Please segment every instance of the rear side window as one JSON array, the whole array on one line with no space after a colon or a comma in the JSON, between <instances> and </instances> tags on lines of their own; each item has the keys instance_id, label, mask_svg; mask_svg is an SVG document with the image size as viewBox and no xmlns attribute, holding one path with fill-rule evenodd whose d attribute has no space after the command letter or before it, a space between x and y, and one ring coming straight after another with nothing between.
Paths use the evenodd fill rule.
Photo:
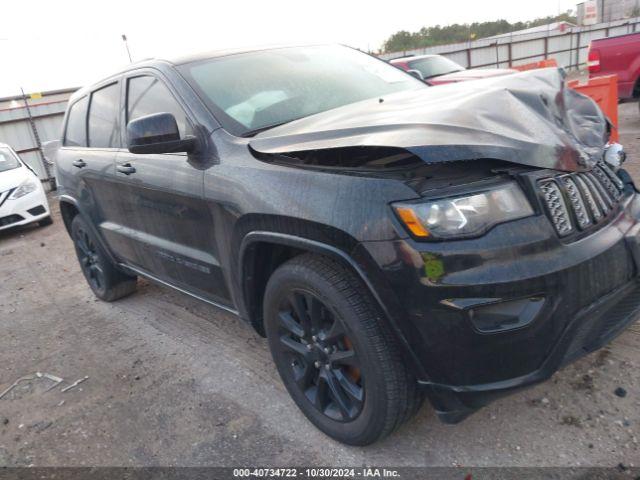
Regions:
<instances>
[{"instance_id":1,"label":"rear side window","mask_svg":"<svg viewBox=\"0 0 640 480\"><path fill-rule=\"evenodd\" d=\"M156 113L172 113L176 119L181 138L184 137L185 133L191 133L185 112L175 99L170 91L161 81L154 77L148 76L142 76L129 79L128 83L127 102L127 122L137 118Z\"/></svg>"},{"instance_id":2,"label":"rear side window","mask_svg":"<svg viewBox=\"0 0 640 480\"><path fill-rule=\"evenodd\" d=\"M86 140L86 118L88 102L88 97L84 97L72 105L69 112L64 141L64 146L79 146L84 147L87 145Z\"/></svg>"},{"instance_id":3,"label":"rear side window","mask_svg":"<svg viewBox=\"0 0 640 480\"><path fill-rule=\"evenodd\" d=\"M120 135L118 124L118 111L120 95L119 84L115 83L95 91L91 95L88 119L88 143L89 147L100 148L117 148L121 146Z\"/></svg>"}]
</instances>

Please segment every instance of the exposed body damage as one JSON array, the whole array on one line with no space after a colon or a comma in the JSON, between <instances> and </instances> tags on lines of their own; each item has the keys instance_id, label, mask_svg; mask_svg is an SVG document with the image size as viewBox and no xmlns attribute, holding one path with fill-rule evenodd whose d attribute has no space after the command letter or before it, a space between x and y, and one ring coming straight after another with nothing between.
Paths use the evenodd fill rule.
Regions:
<instances>
[{"instance_id":1,"label":"exposed body damage","mask_svg":"<svg viewBox=\"0 0 640 480\"><path fill-rule=\"evenodd\" d=\"M382 147L404 149L427 163L482 159L496 159L535 167L571 171L589 169L602 157L608 130L608 122L593 100L564 87L564 75L559 69L544 69L466 83L399 93L346 106L298 120L259 134L251 140L250 147L258 153L287 155L314 164L323 164L323 151L327 150L326 158L335 158L336 149L360 147Z\"/></svg>"}]
</instances>

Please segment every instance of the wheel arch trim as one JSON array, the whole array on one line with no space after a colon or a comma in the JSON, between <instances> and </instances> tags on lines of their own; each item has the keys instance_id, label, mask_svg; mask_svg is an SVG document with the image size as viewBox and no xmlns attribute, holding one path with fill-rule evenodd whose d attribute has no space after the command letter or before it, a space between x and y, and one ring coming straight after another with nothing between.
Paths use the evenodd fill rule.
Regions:
<instances>
[{"instance_id":1,"label":"wheel arch trim","mask_svg":"<svg viewBox=\"0 0 640 480\"><path fill-rule=\"evenodd\" d=\"M75 197L64 194L58 196L58 199L60 204L66 203L72 205L85 220L92 233L98 240L102 248L113 263L117 265L119 262L113 254L104 239L99 230L84 211ZM69 223L68 227L63 217L64 222L70 237L72 236Z\"/></svg>"},{"instance_id":2,"label":"wheel arch trim","mask_svg":"<svg viewBox=\"0 0 640 480\"><path fill-rule=\"evenodd\" d=\"M385 320L391 328L400 344L404 355L410 360L414 371L419 378L429 378L405 337L401 329L373 284L362 268L358 264L348 253L332 245L315 240L284 233L265 231L252 231L243 238L239 251L239 264L241 284L242 307L240 312L248 314L246 319L255 329L256 326L247 307L249 295L248 288L249 283L245 279L247 255L250 247L258 243L270 243L288 246L330 257L338 261L352 270L364 284L381 310Z\"/></svg>"},{"instance_id":3,"label":"wheel arch trim","mask_svg":"<svg viewBox=\"0 0 640 480\"><path fill-rule=\"evenodd\" d=\"M79 213L81 212L80 208L76 199L68 195L62 194L58 196L58 200L60 205L67 204L73 206ZM61 213L63 218L63 222L67 231L70 236L71 234L70 223L67 223L67 219L61 210Z\"/></svg>"}]
</instances>

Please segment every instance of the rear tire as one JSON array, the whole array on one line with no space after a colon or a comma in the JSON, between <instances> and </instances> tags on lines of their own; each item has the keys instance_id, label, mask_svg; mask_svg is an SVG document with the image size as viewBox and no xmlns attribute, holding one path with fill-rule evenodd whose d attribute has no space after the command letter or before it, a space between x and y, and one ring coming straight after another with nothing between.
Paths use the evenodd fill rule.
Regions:
<instances>
[{"instance_id":1,"label":"rear tire","mask_svg":"<svg viewBox=\"0 0 640 480\"><path fill-rule=\"evenodd\" d=\"M343 443L362 446L373 443L388 435L416 413L424 399L416 380L403 363L399 348L379 308L364 285L352 272L336 262L321 256L306 254L286 262L273 273L267 285L264 300L264 321L271 352L278 371L293 400L312 423L327 435Z\"/></svg>"},{"instance_id":2,"label":"rear tire","mask_svg":"<svg viewBox=\"0 0 640 480\"><path fill-rule=\"evenodd\" d=\"M136 290L137 277L128 275L122 272L111 262L85 221L80 215L75 215L71 225L71 231L77 256L84 276L95 295L102 300L110 302L131 294Z\"/></svg>"},{"instance_id":3,"label":"rear tire","mask_svg":"<svg viewBox=\"0 0 640 480\"><path fill-rule=\"evenodd\" d=\"M52 224L53 222L51 216L48 216L38 221L39 226L42 227L48 226Z\"/></svg>"}]
</instances>

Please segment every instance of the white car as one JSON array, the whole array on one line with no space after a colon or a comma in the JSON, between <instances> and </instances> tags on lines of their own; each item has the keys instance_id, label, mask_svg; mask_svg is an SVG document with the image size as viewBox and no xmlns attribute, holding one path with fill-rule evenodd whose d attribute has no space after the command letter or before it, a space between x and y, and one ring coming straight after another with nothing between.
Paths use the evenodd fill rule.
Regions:
<instances>
[{"instance_id":1,"label":"white car","mask_svg":"<svg viewBox=\"0 0 640 480\"><path fill-rule=\"evenodd\" d=\"M48 202L41 182L32 169L26 165L8 145L0 143L0 230L1 230L38 221L41 227L52 223Z\"/></svg>"}]
</instances>

